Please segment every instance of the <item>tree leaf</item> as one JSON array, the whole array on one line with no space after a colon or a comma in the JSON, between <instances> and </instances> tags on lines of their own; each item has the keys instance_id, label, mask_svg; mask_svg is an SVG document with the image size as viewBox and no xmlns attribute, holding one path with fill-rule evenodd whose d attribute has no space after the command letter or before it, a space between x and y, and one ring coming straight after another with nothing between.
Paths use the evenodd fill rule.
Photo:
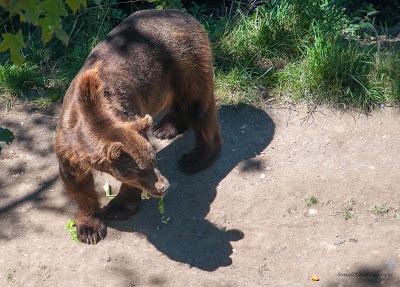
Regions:
<instances>
[{"instance_id":1,"label":"tree leaf","mask_svg":"<svg viewBox=\"0 0 400 287\"><path fill-rule=\"evenodd\" d=\"M62 0L45 0L41 2L40 1L39 6L40 10L45 12L47 16L50 16L50 18L58 18L62 16L67 16L67 12L64 4Z\"/></svg>"},{"instance_id":2,"label":"tree leaf","mask_svg":"<svg viewBox=\"0 0 400 287\"><path fill-rule=\"evenodd\" d=\"M56 30L55 33L56 37L66 46L68 45L69 39L69 35L62 29L58 29L60 30Z\"/></svg>"},{"instance_id":3,"label":"tree leaf","mask_svg":"<svg viewBox=\"0 0 400 287\"><path fill-rule=\"evenodd\" d=\"M10 2L13 2L10 0L0 0L0 6L5 9L9 10L10 6L14 4Z\"/></svg>"},{"instance_id":4,"label":"tree leaf","mask_svg":"<svg viewBox=\"0 0 400 287\"><path fill-rule=\"evenodd\" d=\"M74 16L76 13L82 5L83 8L85 8L87 7L87 1L85 0L65 0L66 4L70 7L73 12Z\"/></svg>"},{"instance_id":5,"label":"tree leaf","mask_svg":"<svg viewBox=\"0 0 400 287\"><path fill-rule=\"evenodd\" d=\"M15 9L16 11L20 16L21 21L29 22L36 25L39 19L40 13L39 5L37 0L19 0Z\"/></svg>"},{"instance_id":6,"label":"tree leaf","mask_svg":"<svg viewBox=\"0 0 400 287\"><path fill-rule=\"evenodd\" d=\"M19 65L23 63L24 62L24 58L22 54L22 49L26 46L24 42L21 30L19 30L16 34L8 33L6 33L2 34L3 40L0 44L0 52L4 52L10 49L11 59L15 64Z\"/></svg>"},{"instance_id":7,"label":"tree leaf","mask_svg":"<svg viewBox=\"0 0 400 287\"><path fill-rule=\"evenodd\" d=\"M0 142L5 142L6 144L10 144L14 139L15 138L13 133L8 129L0 127Z\"/></svg>"},{"instance_id":8,"label":"tree leaf","mask_svg":"<svg viewBox=\"0 0 400 287\"><path fill-rule=\"evenodd\" d=\"M62 24L61 17L63 16L67 16L67 12L64 3L60 0L45 0L42 2L40 2L40 10L43 11L45 16L38 20L38 24L42 31L42 41L45 43L49 42L53 35L56 34L57 38L61 40L64 44L68 44L68 36L62 28Z\"/></svg>"}]
</instances>

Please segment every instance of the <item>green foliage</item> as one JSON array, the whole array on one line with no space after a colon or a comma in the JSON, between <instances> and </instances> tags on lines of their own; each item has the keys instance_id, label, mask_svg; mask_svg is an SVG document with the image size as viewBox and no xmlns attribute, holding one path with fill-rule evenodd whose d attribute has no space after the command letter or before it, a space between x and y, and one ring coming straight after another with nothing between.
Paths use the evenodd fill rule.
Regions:
<instances>
[{"instance_id":1,"label":"green foliage","mask_svg":"<svg viewBox=\"0 0 400 287\"><path fill-rule=\"evenodd\" d=\"M219 102L226 103L254 102L261 99L266 91L275 97L288 99L312 101L322 103L334 104L342 107L351 105L367 110L383 103L395 103L399 101L399 52L390 47L386 49L375 45L362 45L359 40L361 32L366 33L367 24L374 29L373 18L376 12L371 7L359 13L366 13L362 23L357 23L343 12L342 7L335 6L333 1L325 1L275 0L259 6L249 16L240 10L234 14L230 14L218 19L207 19L205 24L214 45L216 85Z\"/></svg>"},{"instance_id":2,"label":"green foliage","mask_svg":"<svg viewBox=\"0 0 400 287\"><path fill-rule=\"evenodd\" d=\"M388 206L386 202L385 204L381 204L375 205L374 206L370 208L370 212L377 216L383 216L387 214L391 211L393 210L393 208Z\"/></svg>"},{"instance_id":3,"label":"green foliage","mask_svg":"<svg viewBox=\"0 0 400 287\"><path fill-rule=\"evenodd\" d=\"M0 44L0 52L6 52L8 49L11 55L11 59L14 63L19 65L23 63L24 59L22 55L22 48L26 47L25 43L24 42L21 30L19 30L16 34L8 33L6 33L2 34L3 40Z\"/></svg>"},{"instance_id":4,"label":"green foliage","mask_svg":"<svg viewBox=\"0 0 400 287\"><path fill-rule=\"evenodd\" d=\"M161 221L163 224L168 224L170 219L169 217L166 217L165 212L164 202L164 198L162 196L159 200L158 204L158 208L161 216L162 216Z\"/></svg>"},{"instance_id":5,"label":"green foliage","mask_svg":"<svg viewBox=\"0 0 400 287\"><path fill-rule=\"evenodd\" d=\"M68 43L69 37L62 26L62 18L68 15L65 5L66 4L70 7L74 14L81 6L86 8L86 0L65 0L65 2L62 0L35 0L13 1L0 1L0 7L7 11L9 15L10 23L12 23L14 16L18 15L21 23L18 23L21 25L25 22L40 28L42 35L41 39L45 44L49 42L54 35L66 46ZM10 50L11 58L15 64L22 64L24 61L22 50L25 46L21 29L16 33L3 33L2 36L3 40L0 44L0 52Z\"/></svg>"},{"instance_id":6,"label":"green foliage","mask_svg":"<svg viewBox=\"0 0 400 287\"><path fill-rule=\"evenodd\" d=\"M0 143L3 142L7 144L9 144L13 141L15 137L13 133L8 129L0 127ZM0 145L0 153L2 149Z\"/></svg>"},{"instance_id":7,"label":"green foliage","mask_svg":"<svg viewBox=\"0 0 400 287\"><path fill-rule=\"evenodd\" d=\"M364 110L368 110L379 104L398 100L398 79L399 61L393 56L379 52L370 47L362 47L356 42L350 42L327 36L316 27L314 31L314 38L311 45L303 47L304 58L299 61L294 62L276 76L281 90L297 99L327 103L336 105L353 106L359 106Z\"/></svg>"},{"instance_id":8,"label":"green foliage","mask_svg":"<svg viewBox=\"0 0 400 287\"><path fill-rule=\"evenodd\" d=\"M373 22L379 26L385 26L389 27L397 24L400 20L400 0L389 0L385 1L377 0L337 0L337 5L344 8L347 15L357 23L368 22Z\"/></svg>"},{"instance_id":9,"label":"green foliage","mask_svg":"<svg viewBox=\"0 0 400 287\"><path fill-rule=\"evenodd\" d=\"M37 108L48 108L61 99L64 92L63 88L67 84L61 79L52 79L47 75L42 75L42 71L38 65L34 64L30 61L27 61L20 66L13 64L0 64L0 102L2 107L11 107L14 102L18 99L23 100L30 100Z\"/></svg>"},{"instance_id":10,"label":"green foliage","mask_svg":"<svg viewBox=\"0 0 400 287\"><path fill-rule=\"evenodd\" d=\"M178 9L183 9L183 4L181 0L147 0L147 2L152 3L154 6L155 4L156 9L167 9L171 8Z\"/></svg>"},{"instance_id":11,"label":"green foliage","mask_svg":"<svg viewBox=\"0 0 400 287\"><path fill-rule=\"evenodd\" d=\"M351 219L355 216L353 208L355 204L355 201L352 199L348 199L344 204L344 206L342 214L343 217L346 221Z\"/></svg>"},{"instance_id":12,"label":"green foliage","mask_svg":"<svg viewBox=\"0 0 400 287\"><path fill-rule=\"evenodd\" d=\"M105 192L106 197L110 199L112 199L116 196L112 193L112 187L108 184L110 183L106 182L103 187L103 189Z\"/></svg>"},{"instance_id":13,"label":"green foliage","mask_svg":"<svg viewBox=\"0 0 400 287\"><path fill-rule=\"evenodd\" d=\"M200 19L202 15L206 13L207 9L207 6L204 4L200 4L200 5L193 1L192 3L191 1L191 6L188 10L189 13L195 17Z\"/></svg>"},{"instance_id":14,"label":"green foliage","mask_svg":"<svg viewBox=\"0 0 400 287\"><path fill-rule=\"evenodd\" d=\"M15 273L16 273L16 270L14 269L8 269L5 274L6 281L7 280L10 284L13 281Z\"/></svg>"},{"instance_id":15,"label":"green foliage","mask_svg":"<svg viewBox=\"0 0 400 287\"><path fill-rule=\"evenodd\" d=\"M75 22L75 18L66 18L66 26L71 26L75 28L72 31L70 39L70 43L67 47L59 46L53 50L53 54L59 54L63 55L62 61L62 65L60 65L58 77L62 78L67 87L69 83L80 69L84 61L90 52L100 40L104 38L107 33L111 31L113 27L127 17L126 13L125 13L120 10L115 8L116 2L112 0L102 1L103 5L99 6L92 6L83 12L84 16L79 18L79 21Z\"/></svg>"},{"instance_id":16,"label":"green foliage","mask_svg":"<svg viewBox=\"0 0 400 287\"><path fill-rule=\"evenodd\" d=\"M300 56L299 46L309 41L311 36L311 27L314 22L318 22L320 27L327 33L341 29L345 22L343 17L339 10L334 6L330 6L321 0L317 1L293 1L283 0L281 1L272 1L267 4L258 7L253 14L249 16L239 12L237 16L236 24L227 29L221 43L221 47L233 57L237 59L249 58L254 59L265 57L275 57L292 58Z\"/></svg>"},{"instance_id":17,"label":"green foliage","mask_svg":"<svg viewBox=\"0 0 400 287\"><path fill-rule=\"evenodd\" d=\"M218 97L223 103L256 102L266 91L273 81L271 75L285 67L285 63L302 57L301 47L312 41L312 28L314 22L318 22L325 34L334 34L345 26L346 20L339 9L323 0L315 1L301 1L275 0L257 7L250 16L238 10L234 15L230 14L216 20L212 19L206 21L205 26L210 33L210 37L215 44L214 51L217 66L216 71L216 84Z\"/></svg>"},{"instance_id":18,"label":"green foliage","mask_svg":"<svg viewBox=\"0 0 400 287\"><path fill-rule=\"evenodd\" d=\"M16 96L21 96L28 92L33 88L42 85L40 71L38 65L27 62L19 66L12 64L13 65L8 64L0 65L0 98L5 95Z\"/></svg>"},{"instance_id":19,"label":"green foliage","mask_svg":"<svg viewBox=\"0 0 400 287\"><path fill-rule=\"evenodd\" d=\"M376 0L361 1L295 0L259 1L256 7L237 1L224 10L214 11L212 7L193 3L186 5L187 10L202 22L209 34L214 49L216 95L220 104L255 103L270 95L291 100L316 101L344 106L353 105L366 110L383 103L398 103L400 99L400 61L398 49L378 44L365 44L366 35L376 36L375 18L383 15L382 5ZM117 0L28 0L16 1L0 0L3 18L2 40L0 44L0 57L0 101L8 107L17 97L29 100L39 107L47 108L60 99L92 49L109 31L126 17L129 11L121 9ZM184 9L181 0L145 0L160 9L169 8ZM9 53L12 61L20 66L10 64ZM131 11L138 7L132 5Z\"/></svg>"},{"instance_id":20,"label":"green foliage","mask_svg":"<svg viewBox=\"0 0 400 287\"><path fill-rule=\"evenodd\" d=\"M81 7L83 8L86 8L87 4L86 0L66 0L66 4L70 7L73 12L73 14L77 14L76 13Z\"/></svg>"},{"instance_id":21,"label":"green foliage","mask_svg":"<svg viewBox=\"0 0 400 287\"><path fill-rule=\"evenodd\" d=\"M38 25L41 29L42 35L42 39L43 43L48 43L54 34L55 34L58 39L62 41L64 45L68 45L68 37L67 33L63 30L62 25L61 17L67 16L67 12L64 3L60 0L45 0L39 3L39 11L44 11L40 13L45 16L39 18L35 24L35 22L31 23Z\"/></svg>"},{"instance_id":22,"label":"green foliage","mask_svg":"<svg viewBox=\"0 0 400 287\"><path fill-rule=\"evenodd\" d=\"M311 196L305 199L305 201L307 206L309 207L318 203L317 197L316 199L314 196Z\"/></svg>"},{"instance_id":23,"label":"green foliage","mask_svg":"<svg viewBox=\"0 0 400 287\"><path fill-rule=\"evenodd\" d=\"M73 219L69 219L65 226L65 230L69 232L72 240L76 242L78 242L78 239L76 227L76 221Z\"/></svg>"},{"instance_id":24,"label":"green foliage","mask_svg":"<svg viewBox=\"0 0 400 287\"><path fill-rule=\"evenodd\" d=\"M239 67L233 67L228 70L217 70L215 74L216 75L215 80L216 94L218 102L222 104L232 104L236 105L242 103L256 103L261 87L257 86L256 76L254 72L250 69L247 70L243 68Z\"/></svg>"}]
</instances>

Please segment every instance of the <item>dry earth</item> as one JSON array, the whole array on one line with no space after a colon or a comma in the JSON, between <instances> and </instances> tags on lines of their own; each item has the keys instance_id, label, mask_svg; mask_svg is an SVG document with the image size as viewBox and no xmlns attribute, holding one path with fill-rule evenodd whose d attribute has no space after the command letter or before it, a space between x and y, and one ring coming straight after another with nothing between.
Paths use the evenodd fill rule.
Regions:
<instances>
[{"instance_id":1,"label":"dry earth","mask_svg":"<svg viewBox=\"0 0 400 287\"><path fill-rule=\"evenodd\" d=\"M22 107L0 113L0 126L13 130L16 135L15 142L3 149L0 159L0 286L221 286L400 286L400 250L399 246L400 206L400 114L398 110L387 108L368 116L352 112L343 113L325 108L305 121L306 107L292 107L270 106L262 109L249 106L234 107L221 106L220 116L225 144L221 156L216 164L207 170L192 176L183 175L177 168L176 159L191 147L191 133L179 138L169 146L155 140L155 145L159 146L158 160L161 171L171 181L171 188L165 200L166 213L170 219L168 224L162 224L156 200L144 201L140 212L125 222L109 222L107 239L94 246L72 242L64 227L68 219L73 217L74 207L65 195L57 173L57 162L52 150L52 143L57 115L45 114ZM106 180L104 175L98 175L98 191L103 194L103 203L107 202L101 187ZM310 196L317 197L317 204L307 208L305 201ZM319 276L320 281L312 282L311 275ZM111 181L114 190L118 189L117 182Z\"/></svg>"}]
</instances>

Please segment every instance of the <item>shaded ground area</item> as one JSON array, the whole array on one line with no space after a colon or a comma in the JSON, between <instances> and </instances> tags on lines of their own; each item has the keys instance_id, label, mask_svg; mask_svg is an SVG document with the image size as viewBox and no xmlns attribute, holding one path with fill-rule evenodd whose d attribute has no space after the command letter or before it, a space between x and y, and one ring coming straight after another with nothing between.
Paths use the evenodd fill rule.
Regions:
<instances>
[{"instance_id":1,"label":"shaded ground area","mask_svg":"<svg viewBox=\"0 0 400 287\"><path fill-rule=\"evenodd\" d=\"M64 193L57 174L57 163L52 150L52 143L57 115L49 114L44 115L22 108L0 113L0 125L14 131L17 137L13 144L5 148L0 157L0 267L0 286L330 286L399 286L400 255L397 230L400 223L400 181L398 169L400 160L400 113L393 109L386 109L367 116L349 112L344 114L326 108L308 115L305 107L268 106L262 109L249 106L224 106L219 110L225 146L220 158L210 169L192 176L185 175L178 171L176 163L179 156L191 148L192 137L190 133L177 139L172 143L153 140L159 149L158 158L160 170L170 180L171 188L165 200L166 216L170 218L167 224L162 223L156 200L145 201L139 213L128 220L110 223L107 239L92 247L72 242L63 227L76 210ZM97 181L99 193L105 181L109 180L114 190L118 190L118 183L106 176L98 174ZM305 205L305 198L316 196L318 203L309 207ZM311 275L319 276L320 282L311 282Z\"/></svg>"}]
</instances>

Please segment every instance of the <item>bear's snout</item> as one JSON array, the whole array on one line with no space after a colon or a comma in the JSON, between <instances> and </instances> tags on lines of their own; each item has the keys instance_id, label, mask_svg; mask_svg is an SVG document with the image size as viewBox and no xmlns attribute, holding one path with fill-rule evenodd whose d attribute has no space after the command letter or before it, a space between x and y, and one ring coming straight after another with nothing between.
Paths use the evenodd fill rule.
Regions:
<instances>
[{"instance_id":1,"label":"bear's snout","mask_svg":"<svg viewBox=\"0 0 400 287\"><path fill-rule=\"evenodd\" d=\"M155 172L157 176L157 182L155 183L155 187L160 196L164 196L166 193L169 187L169 183L168 179L161 175L161 174L158 169L155 169Z\"/></svg>"}]
</instances>

